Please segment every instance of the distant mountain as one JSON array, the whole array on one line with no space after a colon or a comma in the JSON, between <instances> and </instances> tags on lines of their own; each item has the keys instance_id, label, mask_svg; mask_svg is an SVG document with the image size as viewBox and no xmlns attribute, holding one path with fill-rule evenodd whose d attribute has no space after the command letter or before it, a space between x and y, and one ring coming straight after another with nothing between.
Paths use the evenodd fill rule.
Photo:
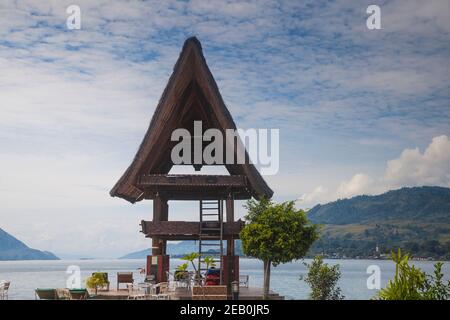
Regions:
<instances>
[{"instance_id":1,"label":"distant mountain","mask_svg":"<svg viewBox=\"0 0 450 320\"><path fill-rule=\"evenodd\" d=\"M308 213L310 220L317 223L332 224L343 224L375 222L385 222L389 220L410 220L424 222L450 223L450 188L436 187L415 187L411 188L404 188L387 192L383 194L375 196L357 196L350 199L340 200L323 205L318 205L311 209Z\"/></svg>"},{"instance_id":2,"label":"distant mountain","mask_svg":"<svg viewBox=\"0 0 450 320\"><path fill-rule=\"evenodd\" d=\"M0 260L60 260L52 252L42 251L30 248L22 242L6 232L0 228Z\"/></svg>"},{"instance_id":3,"label":"distant mountain","mask_svg":"<svg viewBox=\"0 0 450 320\"><path fill-rule=\"evenodd\" d=\"M96 257L84 254L69 254L65 253L55 252L55 256L56 255L62 260L90 260L99 259L99 257Z\"/></svg>"},{"instance_id":4,"label":"distant mountain","mask_svg":"<svg viewBox=\"0 0 450 320\"><path fill-rule=\"evenodd\" d=\"M399 247L416 257L440 259L450 259L450 189L441 187L414 187L394 190L375 196L357 196L350 199L340 200L323 205L317 205L308 212L308 216L311 221L323 225L322 237L313 245L312 253L322 253L336 257L371 257L382 254L386 254Z\"/></svg>"},{"instance_id":5,"label":"distant mountain","mask_svg":"<svg viewBox=\"0 0 450 320\"><path fill-rule=\"evenodd\" d=\"M194 252L198 252L198 241L181 241L177 243L173 243L169 242L167 246L167 253L174 257L180 257L189 253ZM131 253L119 258L120 259L145 259L147 255L151 254L151 249L146 249ZM242 252L240 240L236 240L235 245L235 251L237 255L242 255ZM224 244L224 250L226 250L226 244Z\"/></svg>"},{"instance_id":6,"label":"distant mountain","mask_svg":"<svg viewBox=\"0 0 450 320\"><path fill-rule=\"evenodd\" d=\"M118 258L120 259L145 259L147 255L151 255L151 250L149 249L146 249L142 250L130 253L125 255L121 257Z\"/></svg>"}]
</instances>

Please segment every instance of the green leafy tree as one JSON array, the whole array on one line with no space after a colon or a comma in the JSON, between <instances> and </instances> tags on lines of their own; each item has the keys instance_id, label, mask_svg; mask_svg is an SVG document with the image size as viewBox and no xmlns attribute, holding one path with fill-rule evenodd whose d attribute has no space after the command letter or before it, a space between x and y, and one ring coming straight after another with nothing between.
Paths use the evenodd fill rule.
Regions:
<instances>
[{"instance_id":1,"label":"green leafy tree","mask_svg":"<svg viewBox=\"0 0 450 320\"><path fill-rule=\"evenodd\" d=\"M257 201L252 199L248 201L245 208L249 211L245 218L247 223L241 232L240 237L242 242L243 250L246 255L262 260L264 263L264 297L267 299L270 287L270 270L272 264L275 267L280 264L303 258L308 251L313 242L318 239L318 226L311 223L303 210L296 209L293 201L276 204L268 199L264 199Z\"/></svg>"},{"instance_id":2,"label":"green leafy tree","mask_svg":"<svg viewBox=\"0 0 450 320\"><path fill-rule=\"evenodd\" d=\"M108 284L107 275L107 274L100 272L96 272L86 279L86 286L91 289L95 289L95 293L97 294L98 288L106 286Z\"/></svg>"},{"instance_id":3,"label":"green leafy tree","mask_svg":"<svg viewBox=\"0 0 450 320\"><path fill-rule=\"evenodd\" d=\"M311 288L310 298L314 300L340 300L344 299L340 288L337 284L341 276L340 268L339 264L331 266L323 262L323 258L319 255L314 257L313 261L309 264L305 263L308 269L308 272L305 278L300 277L300 280L304 280Z\"/></svg>"},{"instance_id":4,"label":"green leafy tree","mask_svg":"<svg viewBox=\"0 0 450 320\"><path fill-rule=\"evenodd\" d=\"M443 276L442 270L443 262L437 262L434 266L434 275L427 275L425 282L425 291L424 298L430 300L450 300L450 281L444 282L443 280L444 274Z\"/></svg>"},{"instance_id":5,"label":"green leafy tree","mask_svg":"<svg viewBox=\"0 0 450 320\"><path fill-rule=\"evenodd\" d=\"M251 199L247 201L247 202L244 206L245 209L247 209L247 214L245 217L246 221L251 222L255 220L263 213L269 208L273 206L274 204L271 200L265 197L264 197L260 200Z\"/></svg>"}]
</instances>

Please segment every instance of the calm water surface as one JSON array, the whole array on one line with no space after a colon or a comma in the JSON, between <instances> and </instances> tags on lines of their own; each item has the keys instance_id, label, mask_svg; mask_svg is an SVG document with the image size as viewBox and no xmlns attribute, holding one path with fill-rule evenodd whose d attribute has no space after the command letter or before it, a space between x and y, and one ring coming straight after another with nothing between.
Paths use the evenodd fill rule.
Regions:
<instances>
[{"instance_id":1,"label":"calm water surface","mask_svg":"<svg viewBox=\"0 0 450 320\"><path fill-rule=\"evenodd\" d=\"M116 274L120 271L133 271L135 280L140 282L144 279L138 270L146 265L144 260L61 260L57 261L0 261L0 280L12 281L9 293L10 299L34 299L34 288L61 288L66 287L66 280L68 276L66 272L68 266L73 265L79 266L81 270L82 284L92 272L99 271L108 272L112 288L116 286ZM394 262L382 260L325 260L331 264L340 264L342 275L339 284L346 299L369 299L375 295L378 290L368 290L366 282L369 275L366 271L370 265L378 265L381 270L381 282L383 287L391 277L395 271ZM288 299L308 299L309 288L304 281L299 280L300 275L306 275L306 267L299 261L293 263L285 264L272 269L271 288ZM250 275L250 286L262 287L263 273L262 262L252 259L240 259L240 273ZM412 263L427 273L432 273L434 262L426 261L415 261ZM445 262L443 269L446 278L450 279L450 262ZM184 261L178 259L171 259L171 271Z\"/></svg>"}]
</instances>

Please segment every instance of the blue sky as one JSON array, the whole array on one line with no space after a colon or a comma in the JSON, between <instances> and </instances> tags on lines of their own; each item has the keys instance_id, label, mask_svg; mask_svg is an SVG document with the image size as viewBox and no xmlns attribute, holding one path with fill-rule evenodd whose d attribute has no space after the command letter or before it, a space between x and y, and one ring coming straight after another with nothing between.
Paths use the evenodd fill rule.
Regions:
<instances>
[{"instance_id":1,"label":"blue sky","mask_svg":"<svg viewBox=\"0 0 450 320\"><path fill-rule=\"evenodd\" d=\"M130 162L144 134L185 39L195 34L202 43L204 54L229 109L239 128L280 128L280 173L266 178L275 193L275 200L299 199L298 204L303 207L364 193L373 194L404 186L425 185L450 186L450 42L449 1L163 1L5 1L0 4L0 185L2 197L0 226L35 247L65 253L114 257L149 245L138 231L139 220L151 218L151 202L131 205L120 199L110 199L108 192ZM370 3L381 6L382 30L366 29L366 8ZM81 7L82 30L66 29L67 8L72 3ZM195 206L171 205L171 219L196 219Z\"/></svg>"}]
</instances>

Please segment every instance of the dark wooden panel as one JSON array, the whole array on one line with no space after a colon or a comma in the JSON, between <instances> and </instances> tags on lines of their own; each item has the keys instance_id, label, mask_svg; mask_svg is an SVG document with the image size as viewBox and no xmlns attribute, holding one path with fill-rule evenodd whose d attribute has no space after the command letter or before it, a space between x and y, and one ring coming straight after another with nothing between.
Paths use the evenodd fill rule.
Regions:
<instances>
[{"instance_id":1,"label":"dark wooden panel","mask_svg":"<svg viewBox=\"0 0 450 320\"><path fill-rule=\"evenodd\" d=\"M234 199L239 200L243 200L250 199L251 195L249 191L240 189L238 190L235 188L206 188L198 187L196 188L192 187L186 188L178 187L150 188L151 187L145 189L144 199L155 199L158 193L164 192L166 198L170 200L210 200L225 199L232 192Z\"/></svg>"},{"instance_id":2,"label":"dark wooden panel","mask_svg":"<svg viewBox=\"0 0 450 320\"><path fill-rule=\"evenodd\" d=\"M147 175L141 175L139 179L138 185L142 187L151 186L215 186L238 187L246 187L246 180L244 176L238 175L229 176L223 175L170 175L152 174Z\"/></svg>"},{"instance_id":3,"label":"dark wooden panel","mask_svg":"<svg viewBox=\"0 0 450 320\"><path fill-rule=\"evenodd\" d=\"M153 174L140 175L138 187L144 191L143 198L148 199L154 199L159 195L164 194L165 199L190 200L205 200L225 198L232 194L235 199L247 199L251 198L251 192L247 186L247 182L246 177L238 175L234 176L216 175L175 175Z\"/></svg>"},{"instance_id":4,"label":"dark wooden panel","mask_svg":"<svg viewBox=\"0 0 450 320\"><path fill-rule=\"evenodd\" d=\"M156 237L167 240L195 240L199 238L200 222L176 221L161 221L157 222L149 221L141 221L142 232L148 237ZM235 222L224 222L224 237L231 237L237 239L241 230L244 225L243 221L239 220Z\"/></svg>"}]
</instances>

